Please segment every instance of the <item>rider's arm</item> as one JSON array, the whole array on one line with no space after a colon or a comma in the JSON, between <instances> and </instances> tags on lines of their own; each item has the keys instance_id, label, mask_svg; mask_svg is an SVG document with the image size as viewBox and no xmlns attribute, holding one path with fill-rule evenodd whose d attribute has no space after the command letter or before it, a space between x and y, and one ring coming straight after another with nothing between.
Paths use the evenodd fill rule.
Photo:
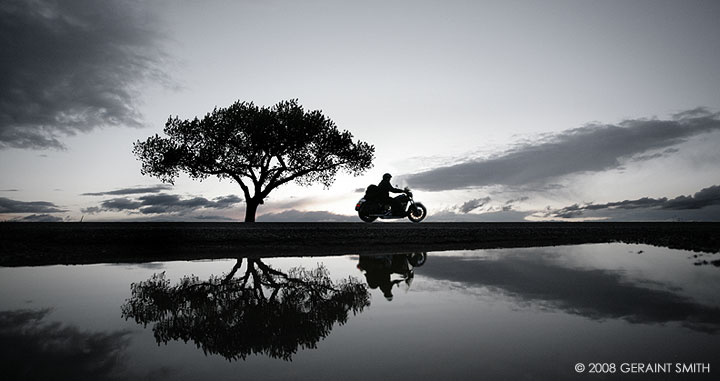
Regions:
<instances>
[{"instance_id":1,"label":"rider's arm","mask_svg":"<svg viewBox=\"0 0 720 381\"><path fill-rule=\"evenodd\" d=\"M382 180L378 185L379 188L384 191L387 190L388 192L397 193L403 193L406 192L402 189L396 188L391 185L389 181L385 180Z\"/></svg>"}]
</instances>

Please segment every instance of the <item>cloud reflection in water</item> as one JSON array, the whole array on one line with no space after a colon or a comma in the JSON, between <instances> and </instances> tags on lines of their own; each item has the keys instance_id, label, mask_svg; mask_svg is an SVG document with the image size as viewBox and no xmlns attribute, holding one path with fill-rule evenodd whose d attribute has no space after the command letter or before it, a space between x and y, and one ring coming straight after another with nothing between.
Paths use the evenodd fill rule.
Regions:
<instances>
[{"instance_id":1,"label":"cloud reflection in water","mask_svg":"<svg viewBox=\"0 0 720 381\"><path fill-rule=\"evenodd\" d=\"M552 254L539 249L534 253L507 250L495 258L439 256L431 257L430 265L423 268L422 275L431 278L456 282L468 287L486 287L499 290L518 300L598 320L607 319L622 319L631 323L646 324L677 322L690 329L705 332L717 332L720 328L720 308L703 304L671 290L649 288L626 279L620 271L605 269L590 269L566 267L552 260Z\"/></svg>"}]
</instances>

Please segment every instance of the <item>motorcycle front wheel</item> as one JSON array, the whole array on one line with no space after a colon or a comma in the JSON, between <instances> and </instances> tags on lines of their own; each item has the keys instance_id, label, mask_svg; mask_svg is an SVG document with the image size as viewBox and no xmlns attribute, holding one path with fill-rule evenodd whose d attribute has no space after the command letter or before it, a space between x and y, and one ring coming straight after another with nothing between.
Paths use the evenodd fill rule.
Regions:
<instances>
[{"instance_id":1,"label":"motorcycle front wheel","mask_svg":"<svg viewBox=\"0 0 720 381\"><path fill-rule=\"evenodd\" d=\"M418 223L422 221L426 216L427 212L425 207L421 205L415 205L411 207L411 208L408 215L409 220L414 223Z\"/></svg>"}]
</instances>

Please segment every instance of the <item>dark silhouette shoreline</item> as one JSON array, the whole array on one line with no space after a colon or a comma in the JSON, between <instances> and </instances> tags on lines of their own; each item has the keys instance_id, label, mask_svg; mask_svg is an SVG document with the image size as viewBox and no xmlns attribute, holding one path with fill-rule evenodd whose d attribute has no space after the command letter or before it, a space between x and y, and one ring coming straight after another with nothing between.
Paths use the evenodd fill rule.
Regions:
<instances>
[{"instance_id":1,"label":"dark silhouette shoreline","mask_svg":"<svg viewBox=\"0 0 720 381\"><path fill-rule=\"evenodd\" d=\"M0 223L0 266L19 266L164 261L246 257L313 256L477 249L548 246L612 242L639 243L700 252L715 253L720 252L720 223L692 222L660 222L524 223L372 223L177 223L7 223Z\"/></svg>"}]
</instances>

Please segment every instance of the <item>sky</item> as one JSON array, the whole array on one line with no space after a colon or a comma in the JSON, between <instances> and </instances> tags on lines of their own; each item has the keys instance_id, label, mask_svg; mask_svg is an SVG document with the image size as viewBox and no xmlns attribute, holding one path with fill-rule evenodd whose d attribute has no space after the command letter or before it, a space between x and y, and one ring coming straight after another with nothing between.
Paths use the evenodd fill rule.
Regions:
<instances>
[{"instance_id":1,"label":"sky","mask_svg":"<svg viewBox=\"0 0 720 381\"><path fill-rule=\"evenodd\" d=\"M720 33L720 4L716 1L333 1L7 0L0 3L0 199L0 221L243 221L244 215L242 192L237 184L212 178L199 182L182 175L172 186L140 173L140 162L132 155L132 144L161 132L169 116L191 119L240 100L270 107L282 100L295 99L308 110L320 110L342 129L375 146L374 167L357 177L341 173L330 188L289 184L273 191L258 211L258 221L359 221L353 209L363 190L389 172L397 186L408 186L429 211L428 221L720 221Z\"/></svg>"}]
</instances>

